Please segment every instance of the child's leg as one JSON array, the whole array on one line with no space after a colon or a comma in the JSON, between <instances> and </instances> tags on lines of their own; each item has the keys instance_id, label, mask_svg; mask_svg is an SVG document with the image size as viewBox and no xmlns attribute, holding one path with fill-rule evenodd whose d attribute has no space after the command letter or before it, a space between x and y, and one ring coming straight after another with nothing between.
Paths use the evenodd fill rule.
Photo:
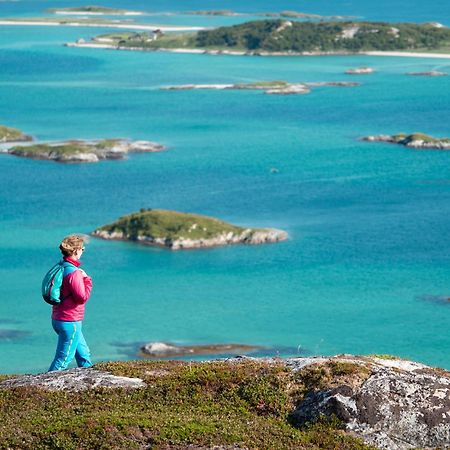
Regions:
<instances>
[{"instance_id":1,"label":"child's leg","mask_svg":"<svg viewBox=\"0 0 450 450\"><path fill-rule=\"evenodd\" d=\"M48 371L62 370L66 369L74 357L78 345L79 337L81 330L80 322L66 322L53 320L52 324L55 331L58 335L58 340L56 352L54 359Z\"/></svg>"}]
</instances>

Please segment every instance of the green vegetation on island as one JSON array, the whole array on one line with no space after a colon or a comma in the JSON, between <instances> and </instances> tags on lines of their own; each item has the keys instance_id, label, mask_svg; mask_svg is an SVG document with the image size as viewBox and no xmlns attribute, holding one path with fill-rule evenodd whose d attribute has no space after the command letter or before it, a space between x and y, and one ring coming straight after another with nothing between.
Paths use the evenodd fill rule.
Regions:
<instances>
[{"instance_id":1,"label":"green vegetation on island","mask_svg":"<svg viewBox=\"0 0 450 450\"><path fill-rule=\"evenodd\" d=\"M74 140L56 143L38 143L30 145L16 146L9 148L7 152L16 156L37 159L51 160L64 163L97 162L104 159L123 159L128 152L155 152L164 150L164 146L157 143L146 141L130 141L123 139L105 139L89 141L79 140Z\"/></svg>"},{"instance_id":2,"label":"green vegetation on island","mask_svg":"<svg viewBox=\"0 0 450 450\"><path fill-rule=\"evenodd\" d=\"M32 140L31 136L27 135L25 135L22 131L18 129L0 125L0 143L13 142L27 141L31 141Z\"/></svg>"},{"instance_id":3,"label":"green vegetation on island","mask_svg":"<svg viewBox=\"0 0 450 450\"><path fill-rule=\"evenodd\" d=\"M118 40L113 35L101 36L111 40L112 45L121 48L158 49L196 49L230 51L281 53L355 53L365 51L409 51L422 52L426 51L445 52L450 51L450 29L432 24L416 24L402 23L394 24L378 22L302 22L282 20L259 20L232 26L222 27L210 30L202 30L195 33L172 35L155 35L151 33L130 33Z\"/></svg>"},{"instance_id":4,"label":"green vegetation on island","mask_svg":"<svg viewBox=\"0 0 450 450\"><path fill-rule=\"evenodd\" d=\"M58 8L54 8L48 9L49 12L54 13L77 13L84 14L82 13L94 14L117 15L138 14L138 12L126 10L126 9L113 8L100 6L96 6L91 6L68 7Z\"/></svg>"},{"instance_id":5,"label":"green vegetation on island","mask_svg":"<svg viewBox=\"0 0 450 450\"><path fill-rule=\"evenodd\" d=\"M274 242L288 238L287 234L279 230L246 228L233 225L214 218L200 215L166 210L141 209L140 211L122 217L113 223L98 228L91 234L104 239L127 240L136 241L144 244L161 246L173 249L206 247L238 243L257 244L267 242Z\"/></svg>"},{"instance_id":6,"label":"green vegetation on island","mask_svg":"<svg viewBox=\"0 0 450 450\"><path fill-rule=\"evenodd\" d=\"M138 361L95 364L94 369L111 372L116 376L139 377L146 385L136 389L95 387L79 391L68 390L50 391L33 385L0 390L0 432L2 448L27 450L44 449L109 449L124 450L149 448L156 449L212 448L287 449L337 449L368 450L372 448L344 431L342 422L336 419L320 419L316 422L300 427L292 423L290 414L309 391L329 386L347 377L367 379L368 370L349 363L331 362L319 367L307 368L297 374L280 363L268 364L260 361L195 363L191 362L157 362Z\"/></svg>"},{"instance_id":7,"label":"green vegetation on island","mask_svg":"<svg viewBox=\"0 0 450 450\"><path fill-rule=\"evenodd\" d=\"M266 20L246 23L229 27L222 27L212 30L205 30L197 32L197 43L198 47L222 46L252 50L310 52L319 51L323 52L377 50L381 51L396 50L407 50L436 49L450 44L450 29L426 25L400 23L396 24L361 22L290 22L279 20L272 21Z\"/></svg>"}]
</instances>

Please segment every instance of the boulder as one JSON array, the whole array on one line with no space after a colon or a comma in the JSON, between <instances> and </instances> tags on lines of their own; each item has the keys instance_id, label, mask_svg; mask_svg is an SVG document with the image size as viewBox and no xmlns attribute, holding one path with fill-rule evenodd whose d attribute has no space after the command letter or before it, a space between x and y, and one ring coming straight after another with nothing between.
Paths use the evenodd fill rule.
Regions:
<instances>
[{"instance_id":1,"label":"boulder","mask_svg":"<svg viewBox=\"0 0 450 450\"><path fill-rule=\"evenodd\" d=\"M346 430L364 439L367 443L382 449L399 450L418 448L448 448L450 444L450 373L409 361L373 358L358 359L338 358L331 359L335 362L359 364L370 372L366 379L355 383L345 381L337 385L309 392L291 414L291 421L299 427L322 416L330 417L335 416L346 424ZM296 368L294 363L293 369L300 372L312 364L322 365L325 361L321 358L316 361L310 359L306 365Z\"/></svg>"},{"instance_id":2,"label":"boulder","mask_svg":"<svg viewBox=\"0 0 450 450\"><path fill-rule=\"evenodd\" d=\"M6 389L29 386L38 387L47 390L58 391L62 390L71 391L79 391L101 387L102 388L139 388L147 386L141 379L118 376L91 368L78 368L65 371L57 371L33 375L28 375L20 376L0 382L0 389Z\"/></svg>"}]
</instances>

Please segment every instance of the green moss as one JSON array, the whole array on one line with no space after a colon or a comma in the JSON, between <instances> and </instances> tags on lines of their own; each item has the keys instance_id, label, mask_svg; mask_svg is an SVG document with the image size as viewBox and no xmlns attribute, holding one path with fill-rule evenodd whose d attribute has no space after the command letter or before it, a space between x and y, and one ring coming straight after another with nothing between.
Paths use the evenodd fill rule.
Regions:
<instances>
[{"instance_id":1,"label":"green moss","mask_svg":"<svg viewBox=\"0 0 450 450\"><path fill-rule=\"evenodd\" d=\"M224 233L234 233L239 234L243 232L246 228L235 226L211 217L165 210L141 210L141 211L124 216L120 218L114 223L100 227L98 230L113 232L122 232L131 239L135 239L141 236L146 236L156 238L166 238L172 240L180 238L199 239L204 239L213 238Z\"/></svg>"},{"instance_id":2,"label":"green moss","mask_svg":"<svg viewBox=\"0 0 450 450\"><path fill-rule=\"evenodd\" d=\"M61 157L75 155L83 153L93 153L99 155L106 150L108 150L121 141L117 139L106 139L104 140L91 142L87 141L75 140L68 141L58 144L46 144L46 143L23 146L15 146L10 149L10 153L19 156L33 158L46 158L57 159Z\"/></svg>"},{"instance_id":3,"label":"green moss","mask_svg":"<svg viewBox=\"0 0 450 450\"><path fill-rule=\"evenodd\" d=\"M81 392L52 392L31 388L18 388L10 390L0 390L0 440L2 448L27 449L120 449L157 448L197 446L232 445L249 448L304 449L308 448L335 449L369 449L361 441L343 433L339 422L323 421L300 430L288 424L288 415L298 398L295 388L295 375L283 365L254 362L225 363L147 362L98 363L95 368L110 371L117 375L141 377L146 381L147 387L135 390L117 389L97 389Z\"/></svg>"},{"instance_id":4,"label":"green moss","mask_svg":"<svg viewBox=\"0 0 450 450\"><path fill-rule=\"evenodd\" d=\"M392 137L396 143L400 143L405 144L411 142L418 141L422 141L428 143L434 143L443 142L450 143L450 138L436 138L420 132L410 134L400 133Z\"/></svg>"},{"instance_id":5,"label":"green moss","mask_svg":"<svg viewBox=\"0 0 450 450\"><path fill-rule=\"evenodd\" d=\"M75 142L71 142L58 145L40 144L36 144L28 146L16 146L11 149L10 152L18 156L30 157L37 156L35 157L52 154L63 156L64 155L70 155L82 153L90 151L90 148L84 144Z\"/></svg>"},{"instance_id":6,"label":"green moss","mask_svg":"<svg viewBox=\"0 0 450 450\"><path fill-rule=\"evenodd\" d=\"M246 83L234 84L235 88L242 89L259 89L257 88L266 89L285 88L291 85L290 84L290 83L280 80L275 80L273 81L261 81L250 83Z\"/></svg>"}]
</instances>

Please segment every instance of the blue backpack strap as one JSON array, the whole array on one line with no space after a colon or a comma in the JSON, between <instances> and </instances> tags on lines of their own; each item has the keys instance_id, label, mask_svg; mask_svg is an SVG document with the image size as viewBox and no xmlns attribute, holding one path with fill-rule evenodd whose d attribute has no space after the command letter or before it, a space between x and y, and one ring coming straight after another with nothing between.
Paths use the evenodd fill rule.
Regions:
<instances>
[{"instance_id":1,"label":"blue backpack strap","mask_svg":"<svg viewBox=\"0 0 450 450\"><path fill-rule=\"evenodd\" d=\"M69 262L65 261L63 261L62 265L64 270L63 277L65 277L71 273L77 270L78 268L74 265Z\"/></svg>"}]
</instances>

